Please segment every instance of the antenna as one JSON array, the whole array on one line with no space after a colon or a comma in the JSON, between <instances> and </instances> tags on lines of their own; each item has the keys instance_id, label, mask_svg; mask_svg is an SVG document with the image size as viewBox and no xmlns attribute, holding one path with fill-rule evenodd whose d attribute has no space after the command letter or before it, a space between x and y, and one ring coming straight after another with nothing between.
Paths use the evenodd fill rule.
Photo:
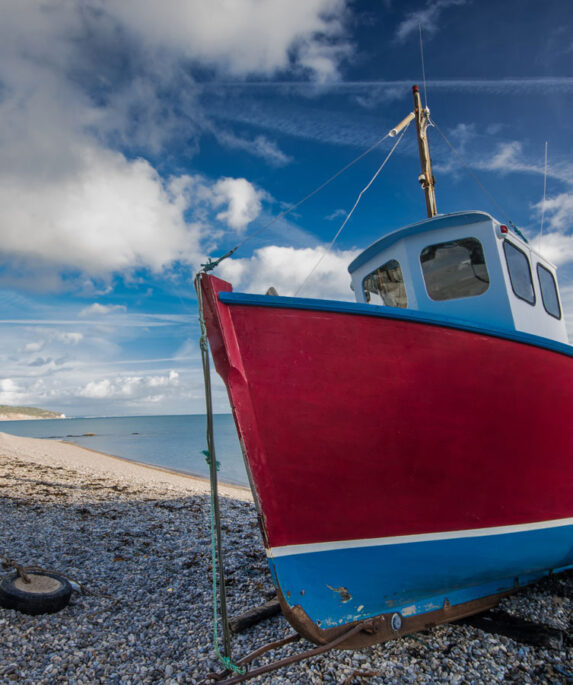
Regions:
<instances>
[{"instance_id":1,"label":"antenna","mask_svg":"<svg viewBox=\"0 0 573 685\"><path fill-rule=\"evenodd\" d=\"M539 240L539 250L541 250L541 245L543 234L544 217L545 209L547 178L548 152L548 143L549 142L545 141L545 152L544 173L544 177L543 198L542 203L541 222Z\"/></svg>"},{"instance_id":2,"label":"antenna","mask_svg":"<svg viewBox=\"0 0 573 685\"><path fill-rule=\"evenodd\" d=\"M420 51L422 71L424 94L425 109L429 108L428 107L427 97L426 82L424 59L423 43L422 38L422 27L420 22L419 25L419 33Z\"/></svg>"}]
</instances>

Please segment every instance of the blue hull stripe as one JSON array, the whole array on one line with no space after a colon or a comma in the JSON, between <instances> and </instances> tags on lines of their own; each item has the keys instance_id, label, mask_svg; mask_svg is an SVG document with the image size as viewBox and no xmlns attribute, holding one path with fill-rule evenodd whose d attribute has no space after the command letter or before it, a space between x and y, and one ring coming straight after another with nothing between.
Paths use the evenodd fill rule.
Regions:
<instances>
[{"instance_id":1,"label":"blue hull stripe","mask_svg":"<svg viewBox=\"0 0 573 685\"><path fill-rule=\"evenodd\" d=\"M269 557L269 564L275 580L290 606L300 605L314 622L324 628L336 626L385 613L397 612L406 617L442 608L446 600L453 605L509 591L518 583L523 585L542 577L552 570L562 570L573 565L573 525L563 525L558 527L503 534L337 549Z\"/></svg>"}]
</instances>

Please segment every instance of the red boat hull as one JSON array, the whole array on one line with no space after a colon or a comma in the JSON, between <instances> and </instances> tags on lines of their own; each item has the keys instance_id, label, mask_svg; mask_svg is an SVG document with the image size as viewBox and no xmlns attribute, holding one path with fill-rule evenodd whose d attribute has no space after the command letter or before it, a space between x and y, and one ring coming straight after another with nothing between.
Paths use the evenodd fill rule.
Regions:
<instances>
[{"instance_id":1,"label":"red boat hull","mask_svg":"<svg viewBox=\"0 0 573 685\"><path fill-rule=\"evenodd\" d=\"M386 307L384 316L373 316L370 305L358 305L352 313L326 308L299 308L295 302L281 303L282 298L254 298L224 302L218 293L231 291L228 283L209 276L201 278L208 334L216 368L225 381L263 520L266 548L272 551L298 546L468 531L570 519L573 515L573 432L568 428L573 408L573 358L558 351L482 332L393 317ZM573 562L559 557L563 566Z\"/></svg>"}]
</instances>

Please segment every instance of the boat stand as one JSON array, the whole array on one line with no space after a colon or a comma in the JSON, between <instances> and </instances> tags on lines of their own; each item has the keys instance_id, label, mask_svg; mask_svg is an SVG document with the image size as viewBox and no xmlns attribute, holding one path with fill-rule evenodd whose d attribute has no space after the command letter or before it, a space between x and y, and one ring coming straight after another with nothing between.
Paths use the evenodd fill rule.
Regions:
<instances>
[{"instance_id":1,"label":"boat stand","mask_svg":"<svg viewBox=\"0 0 573 685\"><path fill-rule=\"evenodd\" d=\"M328 643L286 658L280 659L256 668L248 670L253 661L266 652L277 649L286 645L300 640L302 636L298 633L294 633L282 639L266 644L237 661L236 665L245 668L245 673L234 675L228 669L218 673L211 673L198 685L208 685L215 682L221 685L232 685L304 660L320 655L333 649L358 632L372 630L371 621L365 620L355 625L350 629Z\"/></svg>"}]
</instances>

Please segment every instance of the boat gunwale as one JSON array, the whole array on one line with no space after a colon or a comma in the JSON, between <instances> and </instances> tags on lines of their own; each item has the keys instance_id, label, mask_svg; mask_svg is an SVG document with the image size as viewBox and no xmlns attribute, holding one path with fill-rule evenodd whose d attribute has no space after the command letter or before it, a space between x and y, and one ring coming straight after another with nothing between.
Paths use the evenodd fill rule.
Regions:
<instances>
[{"instance_id":1,"label":"boat gunwale","mask_svg":"<svg viewBox=\"0 0 573 685\"><path fill-rule=\"evenodd\" d=\"M350 315L359 315L397 320L465 331L481 335L503 339L524 344L573 357L573 345L523 332L484 326L464 320L442 315L381 305L333 300L279 296L270 296L237 292L222 291L217 294L220 302L229 306L237 305L285 309L317 311Z\"/></svg>"}]
</instances>

